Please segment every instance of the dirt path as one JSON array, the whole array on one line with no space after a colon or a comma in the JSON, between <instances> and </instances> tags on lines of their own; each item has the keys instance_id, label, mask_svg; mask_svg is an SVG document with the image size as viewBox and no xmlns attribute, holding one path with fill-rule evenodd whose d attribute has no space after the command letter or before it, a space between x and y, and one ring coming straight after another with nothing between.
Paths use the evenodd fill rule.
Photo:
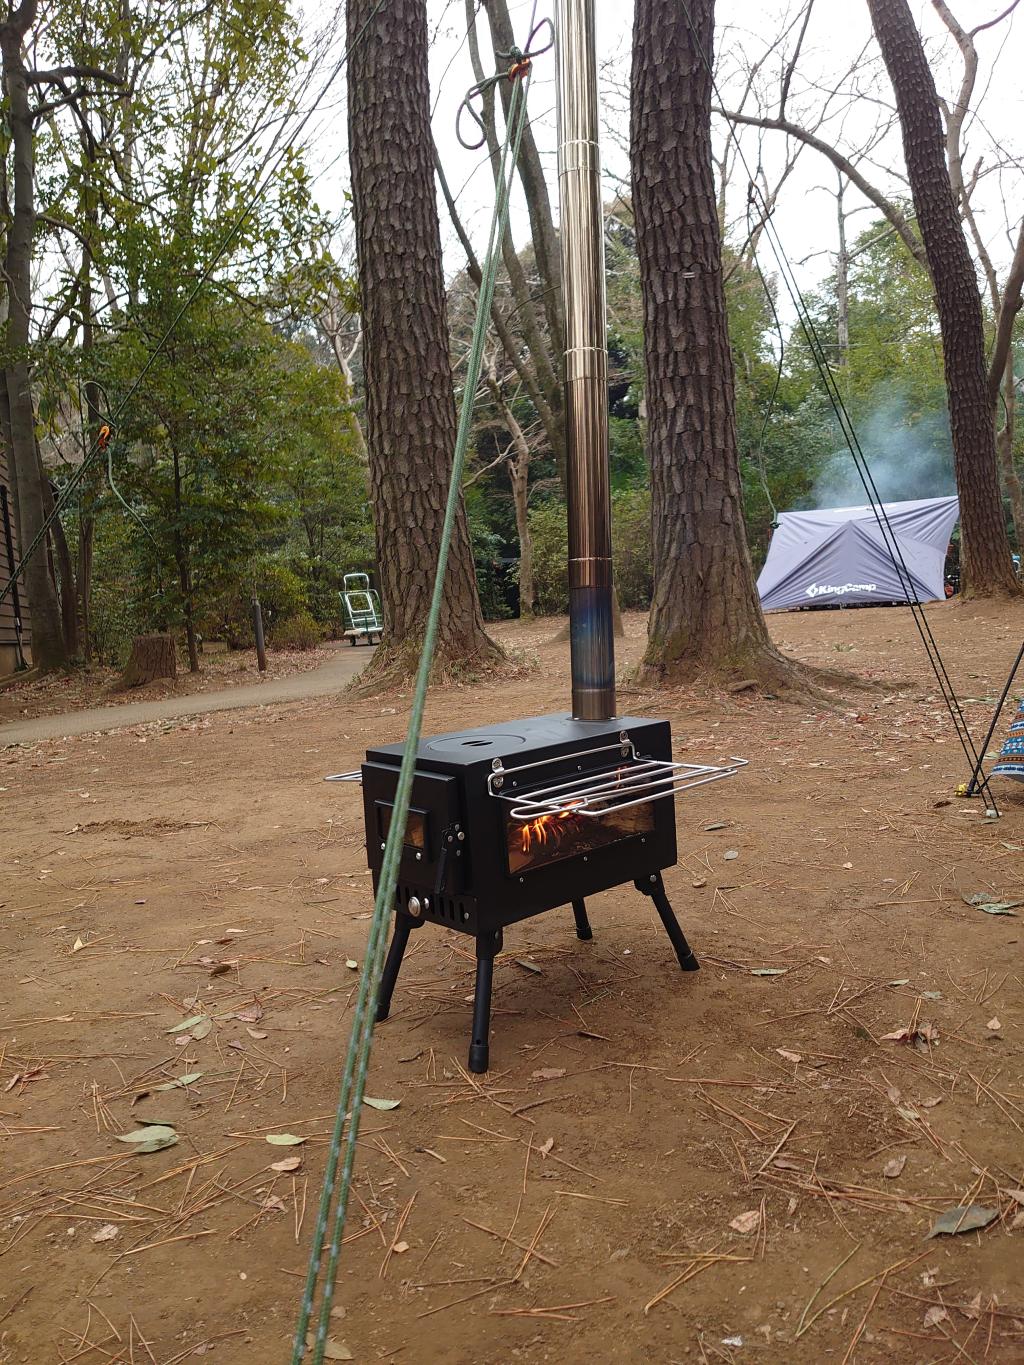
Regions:
<instances>
[{"instance_id":1,"label":"dirt path","mask_svg":"<svg viewBox=\"0 0 1024 1365\"><path fill-rule=\"evenodd\" d=\"M388 1022L377 1031L369 1094L401 1104L365 1116L331 1334L356 1362L474 1365L712 1362L833 1365L1017 1364L1024 1359L1024 907L991 916L964 902L978 891L1024 900L1024 798L1004 782L1001 821L952 796L965 766L904 611L808 613L772 619L772 633L791 657L854 669L880 686L816 711L756 697L622 691L629 710L671 718L678 757L749 756L743 776L678 800L679 863L665 881L703 970L683 977L650 905L629 886L592 898L593 943L578 943L568 907L510 928L496 971L490 1074L465 1075L474 960L470 940L428 925L410 948ZM324 697L138 730L49 741L0 753L0 973L0 1363L8 1365L215 1361L217 1365L283 1365L293 1330L353 1002L371 905L358 788L323 784L324 774L354 767L369 743L402 738L409 695ZM432 695L426 720L431 731L565 709L567 653L547 625L501 633L537 656L529 674ZM1024 608L935 610L932 622L972 723L979 731L1024 633ZM136 1156L120 1141L143 1121L174 1125L176 1146ZM941 1212L973 1202L989 1226L925 1240ZM624 667L641 651L642 621L628 618ZM305 1139L291 1148L266 1142L281 1133Z\"/></svg>"},{"instance_id":2,"label":"dirt path","mask_svg":"<svg viewBox=\"0 0 1024 1365\"><path fill-rule=\"evenodd\" d=\"M266 682L227 688L211 693L196 693L180 697L166 696L153 700L87 709L62 715L48 716L0 725L0 747L108 731L140 724L257 706L265 706L328 695L340 690L364 667L373 651L370 647L353 649L339 647L326 662L313 669Z\"/></svg>"}]
</instances>

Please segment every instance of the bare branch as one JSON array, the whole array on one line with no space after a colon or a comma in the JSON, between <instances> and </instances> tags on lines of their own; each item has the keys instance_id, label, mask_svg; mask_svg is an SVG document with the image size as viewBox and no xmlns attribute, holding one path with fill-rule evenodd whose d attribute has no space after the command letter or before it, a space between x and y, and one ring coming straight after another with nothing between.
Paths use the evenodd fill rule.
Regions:
<instances>
[{"instance_id":1,"label":"bare branch","mask_svg":"<svg viewBox=\"0 0 1024 1365\"><path fill-rule=\"evenodd\" d=\"M1013 13L1020 1L1021 0L1012 0L1012 3L1001 13L994 18L979 25L970 31L970 36L973 37L984 30L993 27Z\"/></svg>"},{"instance_id":2,"label":"bare branch","mask_svg":"<svg viewBox=\"0 0 1024 1365\"><path fill-rule=\"evenodd\" d=\"M123 78L102 69L90 66L69 65L45 71L29 71L25 74L28 85L58 84L67 79L84 80L96 80L119 87L124 84Z\"/></svg>"},{"instance_id":3,"label":"bare branch","mask_svg":"<svg viewBox=\"0 0 1024 1365\"><path fill-rule=\"evenodd\" d=\"M838 170L849 179L864 196L877 207L892 225L913 257L930 274L927 258L922 243L900 208L866 179L854 163L836 148L814 133L787 119L750 115L716 108L712 111L734 123L781 131L799 140L827 157Z\"/></svg>"},{"instance_id":4,"label":"bare branch","mask_svg":"<svg viewBox=\"0 0 1024 1365\"><path fill-rule=\"evenodd\" d=\"M803 22L798 34L794 48L784 72L779 100L778 117L785 117L786 105L792 79L800 53L813 8L814 0L808 0L804 14Z\"/></svg>"},{"instance_id":5,"label":"bare branch","mask_svg":"<svg viewBox=\"0 0 1024 1365\"><path fill-rule=\"evenodd\" d=\"M998 314L995 338L988 376L988 390L991 401L996 402L1011 345L1014 324L1022 302L1022 288L1024 284L1024 220L1022 220L1014 254L1004 288Z\"/></svg>"}]
</instances>

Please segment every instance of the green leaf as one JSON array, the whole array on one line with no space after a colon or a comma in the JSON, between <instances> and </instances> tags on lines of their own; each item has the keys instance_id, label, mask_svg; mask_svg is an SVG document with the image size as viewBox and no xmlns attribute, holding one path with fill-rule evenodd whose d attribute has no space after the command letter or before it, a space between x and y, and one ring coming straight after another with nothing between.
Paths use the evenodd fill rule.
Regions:
<instances>
[{"instance_id":1,"label":"green leaf","mask_svg":"<svg viewBox=\"0 0 1024 1365\"><path fill-rule=\"evenodd\" d=\"M213 1020L208 1016L203 1016L191 1031L193 1038L199 1040L205 1038L211 1031L213 1027Z\"/></svg>"},{"instance_id":2,"label":"green leaf","mask_svg":"<svg viewBox=\"0 0 1024 1365\"><path fill-rule=\"evenodd\" d=\"M118 1136L117 1140L132 1144L136 1154L146 1154L156 1152L177 1144L179 1137L174 1128L169 1125L149 1124L130 1133Z\"/></svg>"},{"instance_id":3,"label":"green leaf","mask_svg":"<svg viewBox=\"0 0 1024 1365\"><path fill-rule=\"evenodd\" d=\"M169 1091L181 1087L186 1087L199 1079L205 1073L199 1072L194 1072L182 1076L166 1083L154 1087L154 1091Z\"/></svg>"},{"instance_id":4,"label":"green leaf","mask_svg":"<svg viewBox=\"0 0 1024 1365\"><path fill-rule=\"evenodd\" d=\"M381 1099L364 1096L363 1103L377 1110L387 1111L396 1109L400 1106L401 1100Z\"/></svg>"},{"instance_id":5,"label":"green leaf","mask_svg":"<svg viewBox=\"0 0 1024 1365\"><path fill-rule=\"evenodd\" d=\"M197 1014L177 1024L165 1032L172 1034L186 1031L191 1029L203 1020L206 1016L202 1014Z\"/></svg>"},{"instance_id":6,"label":"green leaf","mask_svg":"<svg viewBox=\"0 0 1024 1365\"><path fill-rule=\"evenodd\" d=\"M958 1206L944 1211L935 1222L926 1240L945 1234L951 1235L969 1232L986 1227L998 1218L998 1209L990 1208L977 1204L966 1206Z\"/></svg>"},{"instance_id":7,"label":"green leaf","mask_svg":"<svg viewBox=\"0 0 1024 1365\"><path fill-rule=\"evenodd\" d=\"M750 974L759 977L771 977L780 976L787 973L789 969L775 968L759 968L757 969L751 969Z\"/></svg>"},{"instance_id":8,"label":"green leaf","mask_svg":"<svg viewBox=\"0 0 1024 1365\"><path fill-rule=\"evenodd\" d=\"M305 1137L295 1135L288 1133L270 1134L266 1135L266 1142L272 1145L279 1146L290 1146L301 1145L306 1141Z\"/></svg>"},{"instance_id":9,"label":"green leaf","mask_svg":"<svg viewBox=\"0 0 1024 1365\"><path fill-rule=\"evenodd\" d=\"M1002 901L994 894L987 892L979 892L971 895L965 895L961 898L965 903L973 908L977 908L988 914L994 915L1015 917L1013 912L1024 904L1023 900Z\"/></svg>"}]
</instances>

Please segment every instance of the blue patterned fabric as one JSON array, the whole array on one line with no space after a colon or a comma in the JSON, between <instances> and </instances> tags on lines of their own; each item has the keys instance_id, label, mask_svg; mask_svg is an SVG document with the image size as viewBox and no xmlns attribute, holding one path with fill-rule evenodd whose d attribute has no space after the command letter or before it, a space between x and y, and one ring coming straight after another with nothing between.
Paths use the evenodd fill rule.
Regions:
<instances>
[{"instance_id":1,"label":"blue patterned fabric","mask_svg":"<svg viewBox=\"0 0 1024 1365\"><path fill-rule=\"evenodd\" d=\"M1024 782L1024 701L1022 701L1015 718L1010 726L1009 735L1001 748L999 760L993 770L992 775L1009 777Z\"/></svg>"}]
</instances>

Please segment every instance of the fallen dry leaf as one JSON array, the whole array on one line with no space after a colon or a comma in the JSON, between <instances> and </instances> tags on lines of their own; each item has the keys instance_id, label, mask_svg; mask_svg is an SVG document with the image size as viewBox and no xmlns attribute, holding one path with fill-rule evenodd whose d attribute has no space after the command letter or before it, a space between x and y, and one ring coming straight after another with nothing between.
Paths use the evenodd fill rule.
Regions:
<instances>
[{"instance_id":1,"label":"fallen dry leaf","mask_svg":"<svg viewBox=\"0 0 1024 1365\"><path fill-rule=\"evenodd\" d=\"M114 1240L120 1235L120 1230L116 1224L104 1224L92 1235L91 1240L94 1243L101 1243Z\"/></svg>"},{"instance_id":2,"label":"fallen dry leaf","mask_svg":"<svg viewBox=\"0 0 1024 1365\"><path fill-rule=\"evenodd\" d=\"M551 1152L554 1146L554 1137L550 1137L541 1145L537 1149L542 1156L545 1157Z\"/></svg>"},{"instance_id":3,"label":"fallen dry leaf","mask_svg":"<svg viewBox=\"0 0 1024 1365\"><path fill-rule=\"evenodd\" d=\"M254 1002L235 1012L229 1017L244 1023L257 1023L262 1017L264 1012L262 1007L258 1002Z\"/></svg>"},{"instance_id":4,"label":"fallen dry leaf","mask_svg":"<svg viewBox=\"0 0 1024 1365\"><path fill-rule=\"evenodd\" d=\"M246 1033L252 1038L258 1040L263 1040L269 1037L267 1033L248 1026L246 1028Z\"/></svg>"},{"instance_id":5,"label":"fallen dry leaf","mask_svg":"<svg viewBox=\"0 0 1024 1365\"><path fill-rule=\"evenodd\" d=\"M800 1063L802 1060L802 1055L783 1048L776 1048L776 1052L784 1059L793 1063Z\"/></svg>"},{"instance_id":6,"label":"fallen dry leaf","mask_svg":"<svg viewBox=\"0 0 1024 1365\"><path fill-rule=\"evenodd\" d=\"M987 1227L998 1218L998 1209L975 1204L967 1206L956 1206L945 1211L938 1217L927 1237L932 1238L944 1234L950 1235L965 1233Z\"/></svg>"},{"instance_id":7,"label":"fallen dry leaf","mask_svg":"<svg viewBox=\"0 0 1024 1365\"><path fill-rule=\"evenodd\" d=\"M409 1243L405 1241L400 1241L395 1243L394 1243L391 1249L395 1254L403 1254L409 1250Z\"/></svg>"},{"instance_id":8,"label":"fallen dry leaf","mask_svg":"<svg viewBox=\"0 0 1024 1365\"><path fill-rule=\"evenodd\" d=\"M991 1031L996 1032L1001 1030L1001 1022L998 1017L994 1017L987 1023L986 1027Z\"/></svg>"},{"instance_id":9,"label":"fallen dry leaf","mask_svg":"<svg viewBox=\"0 0 1024 1365\"><path fill-rule=\"evenodd\" d=\"M297 1170L302 1166L303 1160L303 1156L293 1156L271 1164L270 1169L276 1172L292 1172Z\"/></svg>"},{"instance_id":10,"label":"fallen dry leaf","mask_svg":"<svg viewBox=\"0 0 1024 1365\"><path fill-rule=\"evenodd\" d=\"M982 1309L982 1295L980 1290L969 1305L960 1309L961 1313L972 1320L976 1320L980 1317Z\"/></svg>"},{"instance_id":11,"label":"fallen dry leaf","mask_svg":"<svg viewBox=\"0 0 1024 1365\"><path fill-rule=\"evenodd\" d=\"M354 1359L353 1355L346 1345L329 1336L324 1345L323 1358L328 1360L345 1361L350 1361ZM313 1351L315 1344L315 1333L309 1332L306 1339L307 1349Z\"/></svg>"},{"instance_id":12,"label":"fallen dry leaf","mask_svg":"<svg viewBox=\"0 0 1024 1365\"><path fill-rule=\"evenodd\" d=\"M759 1208L742 1213L729 1222L729 1227L743 1235L748 1235L758 1230L761 1220L761 1214Z\"/></svg>"},{"instance_id":13,"label":"fallen dry leaf","mask_svg":"<svg viewBox=\"0 0 1024 1365\"><path fill-rule=\"evenodd\" d=\"M531 1072L531 1079L540 1080L551 1080L561 1078L566 1075L566 1068L542 1068Z\"/></svg>"},{"instance_id":14,"label":"fallen dry leaf","mask_svg":"<svg viewBox=\"0 0 1024 1365\"><path fill-rule=\"evenodd\" d=\"M907 1158L905 1154L892 1159L886 1163L883 1169L883 1175L885 1178L894 1179L900 1176L906 1164Z\"/></svg>"},{"instance_id":15,"label":"fallen dry leaf","mask_svg":"<svg viewBox=\"0 0 1024 1365\"><path fill-rule=\"evenodd\" d=\"M935 1327L940 1321L949 1321L949 1316L945 1308L940 1305L935 1305L927 1310L924 1316L924 1326L928 1328Z\"/></svg>"}]
</instances>

